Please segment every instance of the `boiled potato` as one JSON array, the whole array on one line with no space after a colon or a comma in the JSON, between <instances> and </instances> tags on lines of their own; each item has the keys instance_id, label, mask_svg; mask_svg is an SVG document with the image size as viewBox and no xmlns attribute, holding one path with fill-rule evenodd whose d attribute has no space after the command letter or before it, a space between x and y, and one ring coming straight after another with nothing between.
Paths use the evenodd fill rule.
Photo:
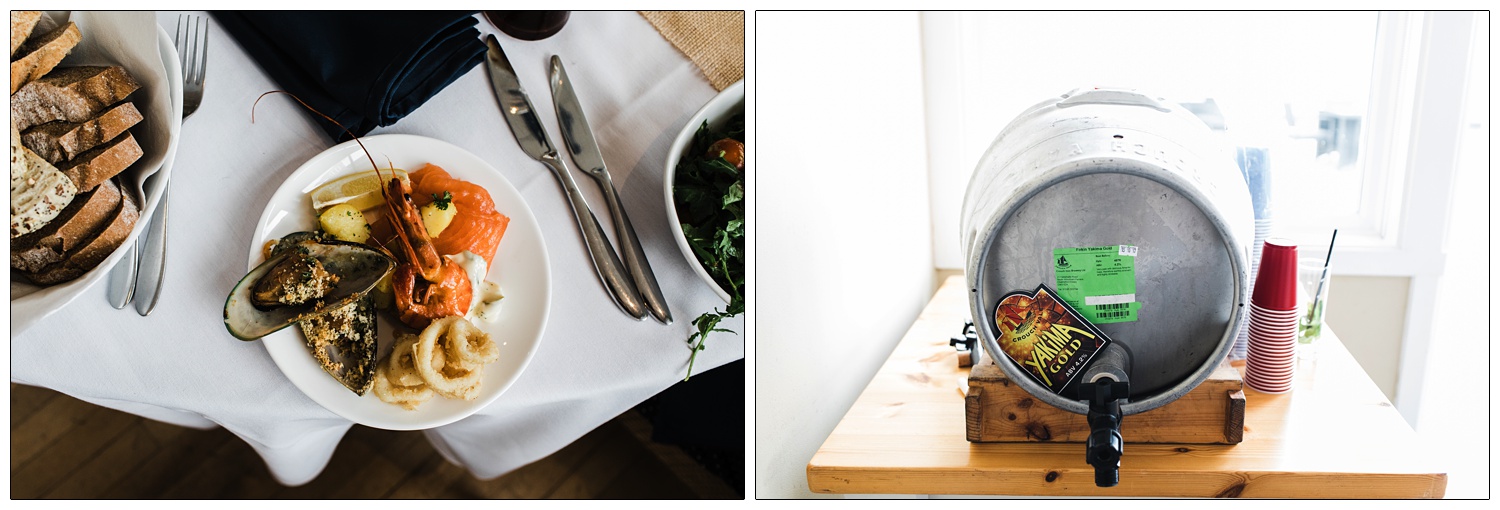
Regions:
<instances>
[{"instance_id":1,"label":"boiled potato","mask_svg":"<svg viewBox=\"0 0 1500 510\"><path fill-rule=\"evenodd\" d=\"M438 201L422 206L420 210L424 224L430 237L436 238L446 229L456 215L458 207L450 201Z\"/></svg>"},{"instance_id":2,"label":"boiled potato","mask_svg":"<svg viewBox=\"0 0 1500 510\"><path fill-rule=\"evenodd\" d=\"M320 227L326 232L343 241L363 243L370 238L369 228L361 211L347 204L341 204L330 207L319 216Z\"/></svg>"}]
</instances>

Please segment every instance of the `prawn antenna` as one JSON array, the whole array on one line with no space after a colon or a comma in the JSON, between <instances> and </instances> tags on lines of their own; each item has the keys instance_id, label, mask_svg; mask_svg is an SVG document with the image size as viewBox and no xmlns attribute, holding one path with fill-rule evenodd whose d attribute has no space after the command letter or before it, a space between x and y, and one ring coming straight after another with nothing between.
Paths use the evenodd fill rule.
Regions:
<instances>
[{"instance_id":1,"label":"prawn antenna","mask_svg":"<svg viewBox=\"0 0 1500 510\"><path fill-rule=\"evenodd\" d=\"M303 106L303 107L334 124L354 139L364 152L379 176L379 167L375 162L367 149L363 144L359 137L337 121L309 105L298 97L291 93L283 90L273 90L264 93L258 97L252 105L251 122L254 123L255 108L261 99L268 95L277 93L286 94Z\"/></svg>"}]
</instances>

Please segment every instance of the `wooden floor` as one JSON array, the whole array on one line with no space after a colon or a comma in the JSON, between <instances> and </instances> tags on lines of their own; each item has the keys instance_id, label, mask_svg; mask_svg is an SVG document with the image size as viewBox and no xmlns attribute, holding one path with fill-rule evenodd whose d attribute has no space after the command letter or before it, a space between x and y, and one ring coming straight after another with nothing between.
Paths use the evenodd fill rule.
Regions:
<instances>
[{"instance_id":1,"label":"wooden floor","mask_svg":"<svg viewBox=\"0 0 1500 510\"><path fill-rule=\"evenodd\" d=\"M741 499L740 493L704 469L677 447L652 443L650 423L632 410L603 425L553 455L498 478L483 482L442 458L420 432L395 432L355 425L338 446L327 468L314 480L300 487L284 487L275 481L255 451L243 441L221 428L205 431L174 426L99 407L50 390L11 383L11 499L210 499L233 498L262 499L474 498Z\"/></svg>"}]
</instances>

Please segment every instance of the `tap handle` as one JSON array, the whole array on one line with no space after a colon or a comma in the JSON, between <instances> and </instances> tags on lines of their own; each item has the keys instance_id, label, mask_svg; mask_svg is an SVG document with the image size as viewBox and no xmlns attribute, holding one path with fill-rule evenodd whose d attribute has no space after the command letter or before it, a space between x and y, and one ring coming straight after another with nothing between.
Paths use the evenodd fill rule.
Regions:
<instances>
[{"instance_id":1,"label":"tap handle","mask_svg":"<svg viewBox=\"0 0 1500 510\"><path fill-rule=\"evenodd\" d=\"M1111 487L1118 484L1120 460L1123 454L1123 440L1120 430L1123 414L1119 403L1129 395L1128 382L1104 378L1096 382L1086 383L1079 387L1080 395L1089 401L1089 410L1087 417L1091 430L1086 447L1086 461L1095 468L1096 485L1100 487Z\"/></svg>"}]
</instances>

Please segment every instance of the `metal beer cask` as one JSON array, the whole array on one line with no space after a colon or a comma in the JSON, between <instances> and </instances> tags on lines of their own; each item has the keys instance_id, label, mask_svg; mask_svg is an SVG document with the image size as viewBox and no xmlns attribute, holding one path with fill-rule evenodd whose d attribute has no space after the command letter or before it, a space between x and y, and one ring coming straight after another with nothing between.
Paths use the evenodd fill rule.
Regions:
<instances>
[{"instance_id":1,"label":"metal beer cask","mask_svg":"<svg viewBox=\"0 0 1500 510\"><path fill-rule=\"evenodd\" d=\"M1010 361L997 345L994 312L999 299L1008 292L1034 289L1040 282L1056 287L1053 249L1126 245L1140 248L1135 260L1135 300L1141 304L1137 321L1097 325L1128 353L1129 399L1120 408L1128 416L1170 403L1201 383L1226 356L1247 313L1249 252L1254 220L1248 191L1235 163L1203 123L1180 106L1129 90L1080 89L1035 105L1012 121L999 135L977 165L969 184L962 211L961 237L972 310L982 346L1013 381L1050 405L1081 414L1088 413L1088 404L1049 391Z\"/></svg>"}]
</instances>

